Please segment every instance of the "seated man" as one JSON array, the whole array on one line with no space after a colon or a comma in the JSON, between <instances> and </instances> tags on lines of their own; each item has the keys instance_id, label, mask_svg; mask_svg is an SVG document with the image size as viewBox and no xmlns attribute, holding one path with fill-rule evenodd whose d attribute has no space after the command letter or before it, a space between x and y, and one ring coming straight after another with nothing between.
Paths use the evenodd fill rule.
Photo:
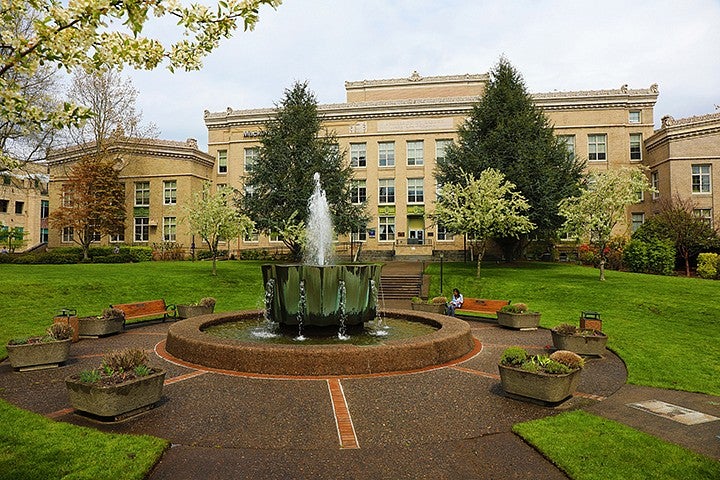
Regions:
<instances>
[{"instance_id":1,"label":"seated man","mask_svg":"<svg viewBox=\"0 0 720 480\"><path fill-rule=\"evenodd\" d=\"M455 309L461 308L463 303L463 296L457 288L453 289L453 294L452 298L450 302L448 302L446 310L446 314L451 316L455 316Z\"/></svg>"}]
</instances>

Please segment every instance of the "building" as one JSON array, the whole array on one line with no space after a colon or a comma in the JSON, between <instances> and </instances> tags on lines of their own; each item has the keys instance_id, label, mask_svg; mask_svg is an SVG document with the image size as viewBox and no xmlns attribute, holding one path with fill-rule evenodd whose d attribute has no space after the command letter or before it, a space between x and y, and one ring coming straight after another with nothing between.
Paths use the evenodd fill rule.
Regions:
<instances>
[{"instance_id":1,"label":"building","mask_svg":"<svg viewBox=\"0 0 720 480\"><path fill-rule=\"evenodd\" d=\"M33 164L27 164L21 169L2 172L0 176L0 249L18 252L33 248L47 241L49 232L47 222L49 210L48 184L49 178L43 165Z\"/></svg>"},{"instance_id":2,"label":"building","mask_svg":"<svg viewBox=\"0 0 720 480\"><path fill-rule=\"evenodd\" d=\"M433 224L428 215L433 211L437 188L433 173L437 159L443 156L446 147L457 138L457 130L483 93L489 78L486 74L424 77L415 72L408 78L346 82L346 103L318 105L325 126L336 133L341 148L347 152L347 159L355 170L353 197L356 202L366 201L372 219L365 230L353 233L353 242L360 242L364 252L397 257L430 255L441 252L453 253L464 249L464 240ZM588 160L588 169L599 170L642 164L645 157L644 140L653 135L654 107L658 94L657 85L634 91L624 86L615 90L540 93L533 95L536 104L545 112L558 135L566 142L571 152ZM275 109L234 110L230 108L223 112L205 112L205 122L208 129L208 149L215 162L212 174L215 184L226 184L241 189L244 175L251 170L257 156L262 126L273 116ZM239 248L279 248L283 244L275 238L256 235L239 241ZM339 238L340 244L347 244L349 239Z\"/></svg>"},{"instance_id":3,"label":"building","mask_svg":"<svg viewBox=\"0 0 720 480\"><path fill-rule=\"evenodd\" d=\"M127 216L124 231L109 238L98 238L98 244L121 244L155 246L159 248L179 245L188 253L195 241L199 244L201 240L194 238L185 219L184 208L190 204L192 194L202 190L203 182L210 181L215 163L213 158L198 149L196 140L192 139L182 142L152 139L135 140L115 139L106 152L115 158L120 180L125 183ZM72 147L52 152L47 158L50 175L49 194L51 209L63 203L63 186L73 165L87 153L82 147ZM71 228L65 228L61 231L51 231L48 247L72 246L74 233Z\"/></svg>"}]
</instances>

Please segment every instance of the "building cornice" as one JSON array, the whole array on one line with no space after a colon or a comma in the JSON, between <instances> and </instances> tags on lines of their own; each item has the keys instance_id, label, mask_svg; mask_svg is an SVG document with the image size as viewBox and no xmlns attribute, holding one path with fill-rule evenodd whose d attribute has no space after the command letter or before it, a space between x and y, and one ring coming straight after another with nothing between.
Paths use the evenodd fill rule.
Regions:
<instances>
[{"instance_id":1,"label":"building cornice","mask_svg":"<svg viewBox=\"0 0 720 480\"><path fill-rule=\"evenodd\" d=\"M481 82L487 83L490 78L489 74L470 74L443 76L432 76L424 77L420 75L415 70L410 76L405 78L383 79L378 79L355 81L346 81L345 86L346 90L361 89L372 87L389 87L413 85L453 84L454 83Z\"/></svg>"},{"instance_id":2,"label":"building cornice","mask_svg":"<svg viewBox=\"0 0 720 480\"><path fill-rule=\"evenodd\" d=\"M656 131L652 136L647 139L645 143L648 150L652 150L672 141L684 138L703 136L715 134L720 134L720 112L715 113L676 119L668 115L661 118L661 128Z\"/></svg>"}]
</instances>

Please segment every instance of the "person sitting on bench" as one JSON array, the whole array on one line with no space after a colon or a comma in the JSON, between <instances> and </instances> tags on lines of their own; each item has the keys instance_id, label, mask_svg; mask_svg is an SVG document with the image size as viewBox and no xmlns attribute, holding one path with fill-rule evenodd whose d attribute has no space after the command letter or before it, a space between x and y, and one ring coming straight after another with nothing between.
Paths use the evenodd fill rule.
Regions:
<instances>
[{"instance_id":1,"label":"person sitting on bench","mask_svg":"<svg viewBox=\"0 0 720 480\"><path fill-rule=\"evenodd\" d=\"M463 301L463 296L456 287L453 291L452 301L448 302L446 310L446 314L455 317L455 310L462 307Z\"/></svg>"}]
</instances>

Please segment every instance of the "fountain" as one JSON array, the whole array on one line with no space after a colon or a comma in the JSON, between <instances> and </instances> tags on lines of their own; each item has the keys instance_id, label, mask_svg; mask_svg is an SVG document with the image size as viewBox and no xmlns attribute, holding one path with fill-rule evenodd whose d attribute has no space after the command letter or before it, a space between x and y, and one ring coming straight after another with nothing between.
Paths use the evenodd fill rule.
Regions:
<instances>
[{"instance_id":1,"label":"fountain","mask_svg":"<svg viewBox=\"0 0 720 480\"><path fill-rule=\"evenodd\" d=\"M380 265L366 264L332 265L333 230L329 207L320 183L320 176L316 172L314 191L310 199L306 249L303 264L281 265L262 265L262 272L265 288L265 309L261 311L232 312L195 317L175 323L170 327L163 353L198 367L207 367L256 374L286 376L317 376L386 373L419 369L446 363L461 358L474 350L475 342L466 323L451 317L415 311L393 310L378 310L378 286L380 282ZM315 341L314 336L326 335L331 329L334 339ZM279 325L280 335L268 330L264 325ZM371 341L364 340L368 324L374 324L370 331ZM384 336L395 328L399 334Z\"/></svg>"}]
</instances>

